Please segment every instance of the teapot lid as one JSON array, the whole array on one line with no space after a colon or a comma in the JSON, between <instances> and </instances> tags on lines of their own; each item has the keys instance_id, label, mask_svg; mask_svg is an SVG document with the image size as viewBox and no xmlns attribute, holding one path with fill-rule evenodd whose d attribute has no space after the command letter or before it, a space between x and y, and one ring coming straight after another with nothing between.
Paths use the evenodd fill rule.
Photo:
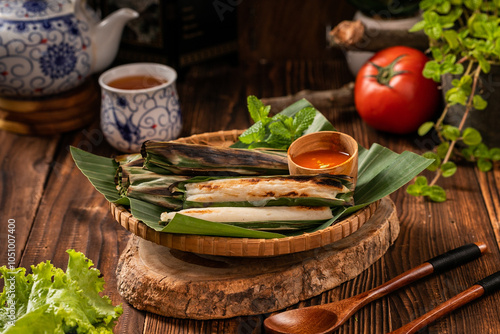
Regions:
<instances>
[{"instance_id":1,"label":"teapot lid","mask_svg":"<svg viewBox=\"0 0 500 334\"><path fill-rule=\"evenodd\" d=\"M39 19L75 13L74 12L74 0L4 0L0 0L0 18L4 19L19 20L24 20Z\"/></svg>"}]
</instances>

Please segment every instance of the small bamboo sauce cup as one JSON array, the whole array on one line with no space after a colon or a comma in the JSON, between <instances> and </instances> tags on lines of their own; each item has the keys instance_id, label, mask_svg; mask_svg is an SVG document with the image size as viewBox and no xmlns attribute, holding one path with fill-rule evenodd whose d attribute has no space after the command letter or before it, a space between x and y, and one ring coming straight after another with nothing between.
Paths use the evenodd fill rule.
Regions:
<instances>
[{"instance_id":1,"label":"small bamboo sauce cup","mask_svg":"<svg viewBox=\"0 0 500 334\"><path fill-rule=\"evenodd\" d=\"M324 173L336 175L347 175L353 178L353 184L355 185L357 180L358 166L358 143L350 136L344 133L333 131L320 131L302 136L293 142L288 149L288 164L290 175L303 175L320 174ZM320 152L322 156L329 152L336 154L340 153L347 156L346 160L335 165L331 164L321 165L321 162L317 161L318 167L316 168L306 167L299 164L299 156L305 154L314 158L316 151L319 158L315 160L320 160Z\"/></svg>"}]
</instances>

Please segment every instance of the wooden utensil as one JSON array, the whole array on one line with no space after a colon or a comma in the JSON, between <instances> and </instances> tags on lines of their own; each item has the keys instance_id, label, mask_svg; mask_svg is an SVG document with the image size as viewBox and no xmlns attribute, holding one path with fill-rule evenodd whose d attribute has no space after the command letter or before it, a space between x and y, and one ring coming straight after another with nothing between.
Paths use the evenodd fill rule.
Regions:
<instances>
[{"instance_id":1,"label":"wooden utensil","mask_svg":"<svg viewBox=\"0 0 500 334\"><path fill-rule=\"evenodd\" d=\"M464 291L448 300L422 316L414 320L400 328L388 334L409 334L416 333L421 329L428 325L439 318L480 297L493 292L500 288L500 271L499 271L477 282L472 286Z\"/></svg>"},{"instance_id":2,"label":"wooden utensil","mask_svg":"<svg viewBox=\"0 0 500 334\"><path fill-rule=\"evenodd\" d=\"M293 142L290 146L287 153L289 171L291 175L305 175L325 173L337 175L347 175L352 177L352 182L355 187L357 179L358 169L358 144L354 138L344 133L336 131L320 131L318 132L310 133L302 136ZM304 153L309 153L322 150L329 151L331 155L335 152L343 152L348 154L349 158L345 161L337 165L323 168L311 168L299 165L294 159Z\"/></svg>"},{"instance_id":3,"label":"wooden utensil","mask_svg":"<svg viewBox=\"0 0 500 334\"><path fill-rule=\"evenodd\" d=\"M477 258L487 250L486 244L482 243L474 243L462 246L435 257L379 286L356 296L346 299L331 303L303 308L295 309L273 315L264 321L264 327L268 333L326 334L330 333L346 322L350 317L367 304L417 280L433 273L440 273L470 261Z\"/></svg>"}]
</instances>

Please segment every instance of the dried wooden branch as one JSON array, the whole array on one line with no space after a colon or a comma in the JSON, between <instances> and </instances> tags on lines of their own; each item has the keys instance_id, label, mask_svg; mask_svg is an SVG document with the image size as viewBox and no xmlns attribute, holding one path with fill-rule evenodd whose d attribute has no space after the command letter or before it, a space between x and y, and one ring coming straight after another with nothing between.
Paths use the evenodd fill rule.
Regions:
<instances>
[{"instance_id":1,"label":"dried wooden branch","mask_svg":"<svg viewBox=\"0 0 500 334\"><path fill-rule=\"evenodd\" d=\"M429 46L429 41L426 35L422 32L410 32L407 30L391 30L367 29L362 22L358 21L341 21L330 33L330 45L336 47L348 50L369 51L377 51L392 46L400 45L412 47L421 50L426 50Z\"/></svg>"},{"instance_id":2,"label":"dried wooden branch","mask_svg":"<svg viewBox=\"0 0 500 334\"><path fill-rule=\"evenodd\" d=\"M354 105L354 98L353 93L354 83L352 82L338 89L318 91L304 90L297 92L296 94L278 97L262 98L262 102L266 105L271 105L271 109L277 111L283 110L284 108L297 101L303 98L307 99L314 106L319 109L323 108L338 107L349 107Z\"/></svg>"}]
</instances>

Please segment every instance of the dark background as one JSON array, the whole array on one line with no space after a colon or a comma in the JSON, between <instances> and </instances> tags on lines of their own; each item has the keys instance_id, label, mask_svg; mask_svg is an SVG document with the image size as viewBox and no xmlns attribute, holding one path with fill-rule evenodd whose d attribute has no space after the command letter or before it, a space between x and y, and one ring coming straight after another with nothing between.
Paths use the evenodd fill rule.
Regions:
<instances>
[{"instance_id":1,"label":"dark background","mask_svg":"<svg viewBox=\"0 0 500 334\"><path fill-rule=\"evenodd\" d=\"M276 61L288 59L322 60L343 57L341 50L328 48L327 32L341 21L351 19L357 9L345 0L310 0L306 1L290 0L212 0L142 1L110 0L94 0L89 4L104 17L120 7L130 7L140 12L140 18L130 22L123 34L121 47L116 63L123 63L139 61L154 61L164 63L179 69L193 64L221 58L242 63L254 62L263 60Z\"/></svg>"}]
</instances>

